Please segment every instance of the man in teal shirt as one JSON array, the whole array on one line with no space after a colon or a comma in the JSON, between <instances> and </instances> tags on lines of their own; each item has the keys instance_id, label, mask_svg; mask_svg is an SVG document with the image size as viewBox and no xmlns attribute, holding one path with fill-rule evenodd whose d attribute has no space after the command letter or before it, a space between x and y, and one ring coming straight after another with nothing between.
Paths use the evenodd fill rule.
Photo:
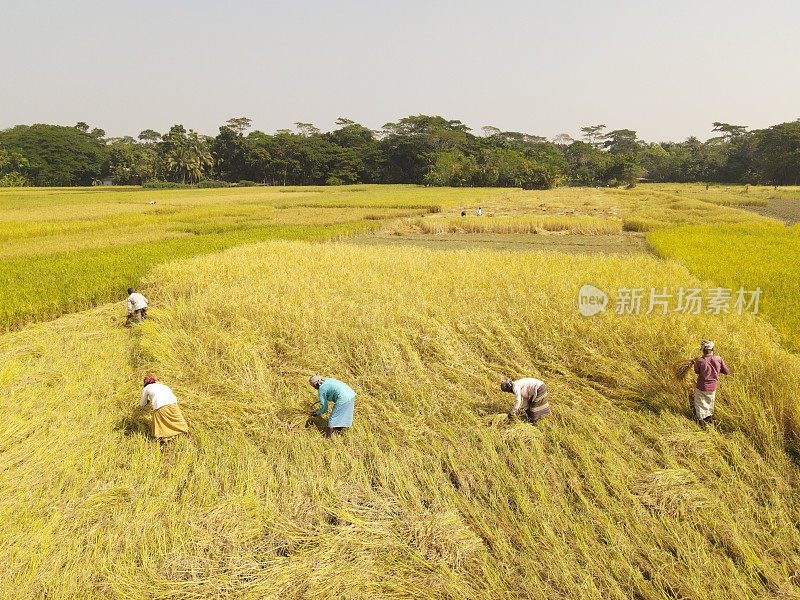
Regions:
<instances>
[{"instance_id":1,"label":"man in teal shirt","mask_svg":"<svg viewBox=\"0 0 800 600\"><path fill-rule=\"evenodd\" d=\"M317 374L309 379L310 385L318 391L321 408L313 413L314 416L323 416L328 410L330 404L334 404L328 419L325 437L330 437L335 434L341 433L342 429L351 427L354 413L354 401L356 394L348 385L332 377L324 378Z\"/></svg>"}]
</instances>

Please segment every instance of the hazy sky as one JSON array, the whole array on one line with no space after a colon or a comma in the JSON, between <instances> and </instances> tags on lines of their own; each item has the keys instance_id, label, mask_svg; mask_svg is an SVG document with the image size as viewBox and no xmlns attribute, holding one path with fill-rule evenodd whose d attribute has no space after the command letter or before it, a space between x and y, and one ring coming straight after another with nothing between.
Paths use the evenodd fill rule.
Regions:
<instances>
[{"instance_id":1,"label":"hazy sky","mask_svg":"<svg viewBox=\"0 0 800 600\"><path fill-rule=\"evenodd\" d=\"M81 120L105 129L109 135L136 134L147 127L161 131L178 122L210 135L230 116L250 116L256 128L270 132L302 120L328 130L341 115L375 128L409 114L436 114L461 120L476 130L485 125L549 136L564 132L577 136L581 125L603 123L612 128L632 128L648 141L710 136L710 122L718 120L758 127L800 118L800 0L580 0L460 1L375 0L274 2L238 0L3 0L0 10L0 127L37 122L72 124Z\"/></svg>"}]
</instances>

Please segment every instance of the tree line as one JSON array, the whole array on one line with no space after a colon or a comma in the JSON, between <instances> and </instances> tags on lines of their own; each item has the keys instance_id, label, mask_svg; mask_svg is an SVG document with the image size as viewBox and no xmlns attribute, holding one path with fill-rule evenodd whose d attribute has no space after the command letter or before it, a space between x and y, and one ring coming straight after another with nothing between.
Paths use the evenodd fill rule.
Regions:
<instances>
[{"instance_id":1,"label":"tree line","mask_svg":"<svg viewBox=\"0 0 800 600\"><path fill-rule=\"evenodd\" d=\"M162 133L147 128L136 137L107 137L104 131L81 122L72 127L42 124L20 125L0 131L0 186L66 186L98 184L106 178L119 185L225 185L229 184L308 185L336 185L360 183L406 183L439 186L494 186L545 189L563 185L634 185L637 181L745 183L779 185L800 185L800 119L758 130L722 122L712 123L716 136L704 142L693 136L682 142L649 143L638 138L636 131L628 129L609 130L603 123L581 127L581 140L562 133L553 139L486 126L477 135L459 120L449 120L439 116L413 115L385 124L378 132L346 118L337 119L335 129L326 133L309 123L296 122L293 130L283 129L271 134L251 130L251 119L244 117L229 119L215 136L205 136L179 124Z\"/></svg>"}]
</instances>

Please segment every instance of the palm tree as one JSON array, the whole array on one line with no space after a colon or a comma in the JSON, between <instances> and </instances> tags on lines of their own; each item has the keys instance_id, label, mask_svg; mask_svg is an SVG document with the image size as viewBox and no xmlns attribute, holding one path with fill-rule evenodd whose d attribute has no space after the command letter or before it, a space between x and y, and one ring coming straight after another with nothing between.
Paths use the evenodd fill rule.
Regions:
<instances>
[{"instance_id":1,"label":"palm tree","mask_svg":"<svg viewBox=\"0 0 800 600\"><path fill-rule=\"evenodd\" d=\"M186 183L187 166L190 159L187 148L180 146L176 146L171 148L170 148L165 157L166 166L168 171L178 173L182 178L182 182Z\"/></svg>"},{"instance_id":2,"label":"palm tree","mask_svg":"<svg viewBox=\"0 0 800 600\"><path fill-rule=\"evenodd\" d=\"M205 170L213 167L213 160L208 143L191 129L188 135L176 135L169 138L170 146L165 155L165 161L168 170L175 173L181 177L183 183L195 183L201 180Z\"/></svg>"},{"instance_id":3,"label":"palm tree","mask_svg":"<svg viewBox=\"0 0 800 600\"><path fill-rule=\"evenodd\" d=\"M213 160L208 142L202 138L195 132L190 130L188 141L188 149L190 158L189 167L189 177L190 181L198 182L204 176L204 170L209 169L213 166Z\"/></svg>"}]
</instances>

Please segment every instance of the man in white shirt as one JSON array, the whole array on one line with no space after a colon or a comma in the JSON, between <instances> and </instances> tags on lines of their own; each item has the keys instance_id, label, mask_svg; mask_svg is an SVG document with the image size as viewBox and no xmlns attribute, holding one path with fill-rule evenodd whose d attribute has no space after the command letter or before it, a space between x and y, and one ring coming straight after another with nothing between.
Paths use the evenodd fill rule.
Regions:
<instances>
[{"instance_id":1,"label":"man in white shirt","mask_svg":"<svg viewBox=\"0 0 800 600\"><path fill-rule=\"evenodd\" d=\"M149 402L153 411L153 426L152 430L153 436L163 442L173 438L179 434L188 432L188 426L177 403L177 398L169 387L156 381L155 377L145 377L143 389L140 400L140 408L145 408Z\"/></svg>"},{"instance_id":2,"label":"man in white shirt","mask_svg":"<svg viewBox=\"0 0 800 600\"><path fill-rule=\"evenodd\" d=\"M500 385L502 391L515 394L516 401L509 414L509 418L513 418L525 412L530 422L534 423L540 419L550 414L547 385L542 381L531 376L513 381L508 377Z\"/></svg>"},{"instance_id":3,"label":"man in white shirt","mask_svg":"<svg viewBox=\"0 0 800 600\"><path fill-rule=\"evenodd\" d=\"M132 288L128 288L127 311L127 320L126 324L139 323L144 319L147 318L148 301L142 294L137 292Z\"/></svg>"}]
</instances>

